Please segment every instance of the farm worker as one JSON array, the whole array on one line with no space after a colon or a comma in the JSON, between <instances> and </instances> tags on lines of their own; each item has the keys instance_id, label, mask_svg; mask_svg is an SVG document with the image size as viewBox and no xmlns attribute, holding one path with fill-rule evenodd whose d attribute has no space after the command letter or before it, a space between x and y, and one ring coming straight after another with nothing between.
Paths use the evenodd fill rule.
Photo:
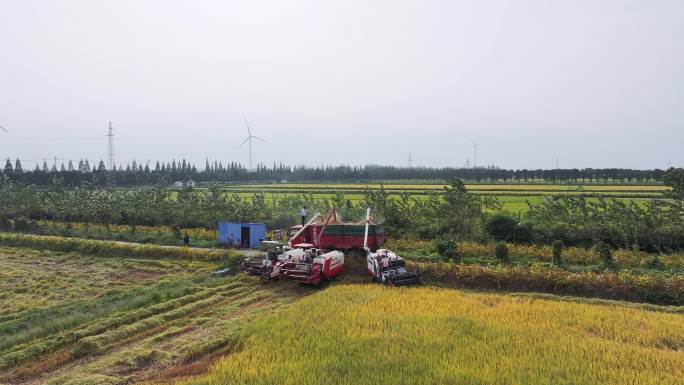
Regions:
<instances>
[{"instance_id":1,"label":"farm worker","mask_svg":"<svg viewBox=\"0 0 684 385\"><path fill-rule=\"evenodd\" d=\"M187 230L183 238L183 242L184 246L189 246L190 244L190 240Z\"/></svg>"},{"instance_id":2,"label":"farm worker","mask_svg":"<svg viewBox=\"0 0 684 385\"><path fill-rule=\"evenodd\" d=\"M228 246L231 247L231 248L235 246L235 239L234 234L231 233L228 238Z\"/></svg>"},{"instance_id":3,"label":"farm worker","mask_svg":"<svg viewBox=\"0 0 684 385\"><path fill-rule=\"evenodd\" d=\"M307 209L305 205L301 210L300 212L301 218L301 225L304 226L306 221L307 213Z\"/></svg>"},{"instance_id":4,"label":"farm worker","mask_svg":"<svg viewBox=\"0 0 684 385\"><path fill-rule=\"evenodd\" d=\"M388 268L390 264L390 260L388 255L386 254L385 254L381 261L383 269Z\"/></svg>"}]
</instances>

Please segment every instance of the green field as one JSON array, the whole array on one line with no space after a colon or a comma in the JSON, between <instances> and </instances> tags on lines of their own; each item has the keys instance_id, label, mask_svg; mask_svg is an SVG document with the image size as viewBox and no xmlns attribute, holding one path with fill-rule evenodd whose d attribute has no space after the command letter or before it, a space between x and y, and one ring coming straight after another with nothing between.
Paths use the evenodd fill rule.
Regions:
<instances>
[{"instance_id":1,"label":"green field","mask_svg":"<svg viewBox=\"0 0 684 385\"><path fill-rule=\"evenodd\" d=\"M548 192L604 192L608 193L612 192L657 193L669 189L663 185L638 185L634 184L626 185L579 185L557 184L465 184L469 191L495 191L500 192L523 191ZM444 184L352 184L346 183L336 184L314 183L290 184L284 183L282 184L256 184L230 185L230 189L249 189L260 190L264 189L307 190L361 190L367 187L375 189L382 187L387 190L400 191L425 191L440 190L448 185Z\"/></svg>"},{"instance_id":2,"label":"green field","mask_svg":"<svg viewBox=\"0 0 684 385\"><path fill-rule=\"evenodd\" d=\"M525 212L528 208L528 203L539 204L544 196L565 195L584 195L590 200L597 200L601 196L626 202L631 201L642 203L648 202L653 199L662 197L662 192L667 190L667 186L657 185L581 185L525 184L471 184L466 186L469 191L484 195L492 195L502 202L504 209L513 212ZM363 192L365 188L379 189L381 185L353 184L261 184L227 185L222 187L225 191L237 193L244 198L250 198L255 193L264 193L267 200L285 195L310 194L317 198L333 198L336 193L343 193L345 198L355 202L363 199ZM440 184L385 184L383 188L392 195L407 193L419 198L426 197L429 193L441 191L445 186Z\"/></svg>"}]
</instances>

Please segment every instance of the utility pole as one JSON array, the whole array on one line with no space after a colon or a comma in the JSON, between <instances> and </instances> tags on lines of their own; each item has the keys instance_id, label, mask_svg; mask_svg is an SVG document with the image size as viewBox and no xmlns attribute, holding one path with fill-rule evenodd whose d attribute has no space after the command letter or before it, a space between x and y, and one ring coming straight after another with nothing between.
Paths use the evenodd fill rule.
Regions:
<instances>
[{"instance_id":1,"label":"utility pole","mask_svg":"<svg viewBox=\"0 0 684 385\"><path fill-rule=\"evenodd\" d=\"M412 156L409 152L408 161L408 168L410 169L412 166Z\"/></svg>"},{"instance_id":2,"label":"utility pole","mask_svg":"<svg viewBox=\"0 0 684 385\"><path fill-rule=\"evenodd\" d=\"M555 159L555 169L559 169L559 159L557 156Z\"/></svg>"},{"instance_id":3,"label":"utility pole","mask_svg":"<svg viewBox=\"0 0 684 385\"><path fill-rule=\"evenodd\" d=\"M478 167L477 166L477 151L480 144L473 143L474 152L473 167L474 168Z\"/></svg>"},{"instance_id":4,"label":"utility pole","mask_svg":"<svg viewBox=\"0 0 684 385\"><path fill-rule=\"evenodd\" d=\"M114 144L113 139L114 135L113 132L113 128L111 120L108 125L108 135L107 133L108 141L107 166L106 177L106 185L108 189L113 188L116 183L114 172L115 165L114 150Z\"/></svg>"},{"instance_id":5,"label":"utility pole","mask_svg":"<svg viewBox=\"0 0 684 385\"><path fill-rule=\"evenodd\" d=\"M113 170L115 163L114 156L113 127L111 122L110 120L108 127L108 135L107 133L108 141L107 167L109 171Z\"/></svg>"}]
</instances>

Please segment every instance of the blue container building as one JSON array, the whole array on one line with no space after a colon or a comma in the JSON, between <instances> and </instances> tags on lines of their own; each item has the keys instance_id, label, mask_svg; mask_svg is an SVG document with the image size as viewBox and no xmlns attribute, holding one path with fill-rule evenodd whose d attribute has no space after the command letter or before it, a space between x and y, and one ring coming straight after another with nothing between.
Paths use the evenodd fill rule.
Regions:
<instances>
[{"instance_id":1,"label":"blue container building","mask_svg":"<svg viewBox=\"0 0 684 385\"><path fill-rule=\"evenodd\" d=\"M247 223L222 221L218 223L218 243L225 245L229 245L231 237L234 241L232 246L242 248L257 248L265 238L266 234L266 228L265 224L259 223Z\"/></svg>"}]
</instances>

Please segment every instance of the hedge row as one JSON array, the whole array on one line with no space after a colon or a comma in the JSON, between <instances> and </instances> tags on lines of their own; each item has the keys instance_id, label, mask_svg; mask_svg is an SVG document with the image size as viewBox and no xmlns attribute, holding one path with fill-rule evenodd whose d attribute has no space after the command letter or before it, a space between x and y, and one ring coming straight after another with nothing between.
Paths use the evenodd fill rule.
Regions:
<instances>
[{"instance_id":1,"label":"hedge row","mask_svg":"<svg viewBox=\"0 0 684 385\"><path fill-rule=\"evenodd\" d=\"M91 240L87 239L32 235L12 233L0 233L0 245L12 247L23 247L41 250L47 250L61 252L76 252L89 255L108 257L166 258L200 260L207 261L224 260L229 264L235 264L242 260L242 255L232 250L214 249L209 249L129 243L112 241Z\"/></svg>"},{"instance_id":2,"label":"hedge row","mask_svg":"<svg viewBox=\"0 0 684 385\"><path fill-rule=\"evenodd\" d=\"M571 272L558 268L538 266L526 267L505 265L488 267L477 265L409 262L409 266L422 272L426 281L455 287L523 292L537 292L555 294L650 303L662 305L684 305L684 276L634 274L627 272L606 272L602 273L586 272Z\"/></svg>"}]
</instances>

